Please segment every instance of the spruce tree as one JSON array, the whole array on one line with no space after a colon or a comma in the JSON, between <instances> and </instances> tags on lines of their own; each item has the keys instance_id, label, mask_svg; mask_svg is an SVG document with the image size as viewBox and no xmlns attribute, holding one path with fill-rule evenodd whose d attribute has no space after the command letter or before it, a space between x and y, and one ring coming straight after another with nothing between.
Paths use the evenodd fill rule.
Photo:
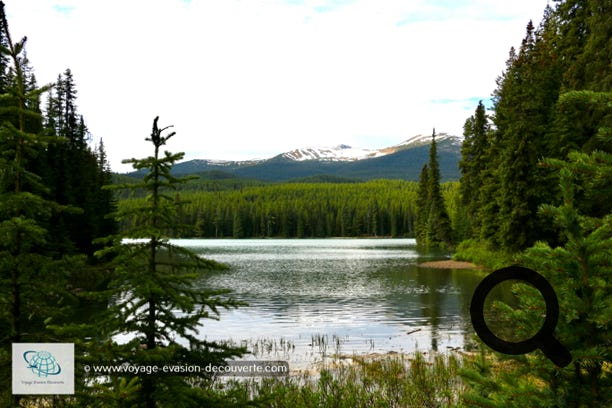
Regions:
<instances>
[{"instance_id":1,"label":"spruce tree","mask_svg":"<svg viewBox=\"0 0 612 408\"><path fill-rule=\"evenodd\" d=\"M612 32L612 25L609 18L612 13L612 7L609 2L598 0L565 0L558 3L555 13L559 21L559 37L557 43L559 49L560 61L563 65L563 91L584 90L608 92L612 91L612 71L610 67L610 56Z\"/></svg>"},{"instance_id":2,"label":"spruce tree","mask_svg":"<svg viewBox=\"0 0 612 408\"><path fill-rule=\"evenodd\" d=\"M526 34L519 49L511 49L504 73L497 81L497 88L493 93L494 111L488 145L480 172L481 186L475 215L480 228L478 238L490 241L503 250L520 251L540 239L550 241L555 238L555 233L537 211L539 204L561 198L554 173L538 165L542 157L563 158L573 149L582 149L586 152L596 149L611 150L611 146L593 137L597 124L606 119L607 108L592 98L604 97L612 82L609 66L610 42L609 6L597 0L560 0L556 8L546 7L542 21L537 27L531 21L527 26ZM467 138L466 152L462 162L466 194L470 187L468 157L471 144ZM569 90L584 92L592 91L591 99L573 98ZM474 127L474 119L466 121L466 129ZM561 91L567 93L563 101L560 97ZM571 112L573 117L568 119L567 112ZM583 106L574 105L578 100Z\"/></svg>"},{"instance_id":3,"label":"spruce tree","mask_svg":"<svg viewBox=\"0 0 612 408\"><path fill-rule=\"evenodd\" d=\"M0 94L4 94L6 91L9 84L8 81L8 75L10 64L8 56L4 53L0 53ZM0 27L0 46L4 49L8 49L8 45L5 33L4 27ZM4 22L0 22L0 24L4 24Z\"/></svg>"},{"instance_id":4,"label":"spruce tree","mask_svg":"<svg viewBox=\"0 0 612 408\"><path fill-rule=\"evenodd\" d=\"M429 210L429 180L428 182L429 172L427 164L424 164L422 168L419 178L418 190L417 192L415 230L415 237L418 245L422 247L428 247L427 223Z\"/></svg>"},{"instance_id":5,"label":"spruce tree","mask_svg":"<svg viewBox=\"0 0 612 408\"><path fill-rule=\"evenodd\" d=\"M420 176L417 200L417 219L416 223L417 245L428 248L433 247L440 247L447 248L452 245L452 230L450 221L440 187L440 172L437 154L437 145L435 139L435 128L432 135L432 142L430 146L429 162L423 169Z\"/></svg>"},{"instance_id":6,"label":"spruce tree","mask_svg":"<svg viewBox=\"0 0 612 408\"><path fill-rule=\"evenodd\" d=\"M432 142L430 146L430 153L428 169L429 170L428 181L429 210L428 219L428 234L430 237L431 244L447 248L452 245L452 231L450 221L440 187L440 171L437 154L437 144L435 140L435 128L432 135Z\"/></svg>"},{"instance_id":7,"label":"spruce tree","mask_svg":"<svg viewBox=\"0 0 612 408\"><path fill-rule=\"evenodd\" d=\"M116 211L116 199L112 191L102 187L111 185L113 181L113 173L108 160L103 139L101 139L97 147L95 156L97 160L97 166L95 186L100 188L96 188L96 195L92 200L93 207L90 214L92 222L92 237L101 237L108 236L117 232L118 228L117 222L108 215ZM96 248L94 244L93 248Z\"/></svg>"},{"instance_id":8,"label":"spruce tree","mask_svg":"<svg viewBox=\"0 0 612 408\"><path fill-rule=\"evenodd\" d=\"M183 153L174 154L166 151L162 154L161 150L175 133L165 133L169 128L160 128L155 117L151 136L145 139L153 144L153 155L142 159L124 160L138 170L148 172L140 183L112 186L112 189L144 190L148 196L136 207L120 210L115 214L118 219L136 216L140 222L105 240L111 245L96 254L102 257L112 257L113 274L105 295L116 300L106 309L105 318L95 326L102 329L105 343L115 357L115 364L123 363L144 365L167 364L221 364L228 358L240 355L244 350L204 340L199 333L203 319L219 317L219 309L239 306L237 302L227 297L227 291L209 290L198 287L197 281L207 270L223 268L220 264L200 257L189 250L170 243L167 236L175 228L174 221L180 203L169 193L188 178L176 178L171 173L172 165L183 157ZM130 397L139 406L153 407L158 406L210 406L215 402L210 391L200 384L205 378L189 379L185 377L168 376L160 377L140 374L134 384L128 384L129 377L113 376L99 387L104 395L115 395L122 384L134 392ZM120 334L133 336L132 340L121 346L110 339ZM92 356L102 352L96 342L88 345Z\"/></svg>"},{"instance_id":9,"label":"spruce tree","mask_svg":"<svg viewBox=\"0 0 612 408\"><path fill-rule=\"evenodd\" d=\"M45 257L39 252L46 239L46 232L40 223L48 215L53 203L47 202L39 195L44 189L38 175L29 171L32 160L45 146L46 140L39 135L29 132L26 123L32 117L41 118L32 107L37 100L39 94L45 92L48 88L39 88L32 92L27 92L25 68L29 61L24 57L26 37L14 44L9 33L4 8L4 4L0 2L0 24L7 46L1 48L2 55L9 58L13 65L9 74L9 85L1 96L0 114L9 114L10 120L4 120L0 128L0 166L0 189L2 210L0 214L2 236L6 237L0 241L2 248L3 281L10 283L1 287L9 287L12 294L2 300L9 303L9 307L1 309L7 313L10 326L8 338L13 341L20 341L23 335L22 288L24 281L20 274L31 272L28 263L34 266Z\"/></svg>"},{"instance_id":10,"label":"spruce tree","mask_svg":"<svg viewBox=\"0 0 612 408\"><path fill-rule=\"evenodd\" d=\"M494 122L500 148L498 162L498 190L496 199L499 205L496 222L497 232L495 239L502 247L514 250L521 250L531 245L539 238L548 238L549 231L537 214L538 205L543 202L550 202L556 194L554 181L548 172L538 167L538 163L543 155L549 156L546 136L553 120L554 106L559 94L560 78L555 50L550 45L555 40L549 37L555 29L555 21L550 15L548 20L544 20L538 29L529 21L526 35L516 56L496 91L496 98Z\"/></svg>"},{"instance_id":11,"label":"spruce tree","mask_svg":"<svg viewBox=\"0 0 612 408\"><path fill-rule=\"evenodd\" d=\"M598 150L590 153L575 151L569 153L567 160L545 159L541 165L557 171L562 197L561 204L542 204L539 209L541 216L559 228L563 244L540 241L520 255L519 262L534 269L547 278L556 291L559 302L560 316L554 335L571 353L574 360L568 367L558 368L539 351L519 356L500 356L512 362L504 364L508 369L497 375L490 371L482 371L477 364L467 364L464 376L471 390L463 397L468 406L547 406L572 407L611 406L612 384L606 369L612 362L611 342L612 300L612 214L607 200L608 210L598 216L586 215L581 211L581 201L589 201L594 197L600 198L602 186L609 194L612 177L612 154ZM533 317L545 316L546 306L537 290L525 285L516 285L512 288L518 298L519 306L515 308L499 303L498 307L504 312L520 338L528 338L541 327L542 319ZM612 138L608 126L600 126L596 134L603 144ZM572 93L571 98L589 97L591 93Z\"/></svg>"},{"instance_id":12,"label":"spruce tree","mask_svg":"<svg viewBox=\"0 0 612 408\"><path fill-rule=\"evenodd\" d=\"M547 160L545 165L558 169L563 200L560 206L543 205L540 210L562 229L565 245L556 248L544 243L539 243L525 253L523 262L542 272L557 290L562 317L557 327L558 338L572 353L574 360L568 368L551 370L546 362L538 361L541 378L550 384L557 400L561 399L567 401L569 406L606 406L612 403L612 382L603 367L612 363L612 351L610 347L612 327L612 221L611 212L599 218L585 216L577 209L575 192L580 189L594 189L604 180L609 186L612 173L612 155L599 151L589 154L574 152L570 154L567 161ZM529 293L524 296L528 299L534 295ZM589 182L579 175L587 175Z\"/></svg>"},{"instance_id":13,"label":"spruce tree","mask_svg":"<svg viewBox=\"0 0 612 408\"><path fill-rule=\"evenodd\" d=\"M49 86L37 87L25 53L26 38L13 43L8 27L3 3L0 1L0 29L2 40L0 51L4 60L10 61L10 69L3 74L7 79L4 90L0 97L0 206L0 318L0 391L0 405L17 406L22 397L10 396L10 350L10 343L44 341L50 340L52 334L44 328L49 321L62 315L65 309L58 304L70 297L65 285L67 271L78 265L70 259L53 260L49 253L49 243L54 238L45 227L51 215L66 209L53 201L45 199L46 188L40 176L33 169L36 161L53 140L41 134L42 120L39 107L40 95L48 90Z\"/></svg>"},{"instance_id":14,"label":"spruce tree","mask_svg":"<svg viewBox=\"0 0 612 408\"><path fill-rule=\"evenodd\" d=\"M461 170L460 189L464 213L468 218L470 229L475 230L479 228L477 219L478 207L480 203L479 198L479 192L483 183L483 177L486 167L490 127L483 102L480 100L474 115L467 119L464 128L464 139L461 151L462 157L459 164Z\"/></svg>"},{"instance_id":15,"label":"spruce tree","mask_svg":"<svg viewBox=\"0 0 612 408\"><path fill-rule=\"evenodd\" d=\"M83 116L78 113L76 84L71 69L66 69L64 73L59 75L53 91L48 97L44 123L46 134L57 137L60 143L50 146L38 162L43 179L49 187L49 197L59 203L79 208L78 212L58 214L51 219L49 228L58 238L54 244L57 257L74 253L85 253L92 263L94 259L93 254L96 248L92 243L95 239L116 232L116 223L105 215L113 210L113 196L101 188L107 182L111 171L107 165L100 166L100 161L106 161L105 157L98 156L103 152L97 151L88 145L88 130Z\"/></svg>"},{"instance_id":16,"label":"spruce tree","mask_svg":"<svg viewBox=\"0 0 612 408\"><path fill-rule=\"evenodd\" d=\"M474 360L467 364L462 374L469 387L463 398L467 406L510 407L537 406L580 407L611 406L612 384L605 367L612 363L611 341L612 301L611 291L612 269L612 214L599 218L587 217L577 211L575 192L584 187L577 175L586 173L592 181L585 185L590 189L604 179L609 180L612 173L612 155L599 151L589 154L573 152L567 161L547 160L545 164L559 170L563 205L541 205L541 212L552 218L567 240L563 246L554 247L544 242L539 242L523 254L521 262L543 274L555 288L560 306L560 317L554 336L572 353L573 361L568 367L558 368L539 351L520 356L498 356L505 361L503 371L495 373L480 360ZM519 305L515 310L508 305L498 304L520 336L527 339L542 325L542 319L533 320L533 315L545 316L546 309L537 290L524 285L516 285L513 289L519 300Z\"/></svg>"}]
</instances>

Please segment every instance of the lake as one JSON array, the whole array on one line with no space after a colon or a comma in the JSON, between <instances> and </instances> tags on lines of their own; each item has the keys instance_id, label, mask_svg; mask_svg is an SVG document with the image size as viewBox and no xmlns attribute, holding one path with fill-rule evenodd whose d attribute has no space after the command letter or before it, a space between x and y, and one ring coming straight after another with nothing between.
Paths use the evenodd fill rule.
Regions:
<instances>
[{"instance_id":1,"label":"lake","mask_svg":"<svg viewBox=\"0 0 612 408\"><path fill-rule=\"evenodd\" d=\"M236 310L222 311L220 321L205 320L200 335L209 340L230 340L236 344L246 344L256 358L275 358L288 360L293 367L306 367L332 353L347 355L396 352L405 353L434 350L441 351L463 347L472 341L473 331L470 324L469 307L473 291L484 275L480 271L422 268L417 266L420 262L449 257L443 253L422 253L416 250L414 239L303 239L205 240L172 240L172 242L191 249L204 257L228 264L230 271L213 272L200 283L208 288L224 288L233 290L233 297L249 304Z\"/></svg>"}]
</instances>

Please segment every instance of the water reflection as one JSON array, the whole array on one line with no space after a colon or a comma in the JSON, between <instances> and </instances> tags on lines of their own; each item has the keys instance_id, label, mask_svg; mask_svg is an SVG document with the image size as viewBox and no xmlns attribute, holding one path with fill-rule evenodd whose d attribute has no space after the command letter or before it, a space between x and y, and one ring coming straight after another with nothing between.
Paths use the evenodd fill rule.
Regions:
<instances>
[{"instance_id":1,"label":"water reflection","mask_svg":"<svg viewBox=\"0 0 612 408\"><path fill-rule=\"evenodd\" d=\"M207 288L232 288L234 298L247 302L250 306L223 313L220 322L204 321L202 333L208 338L241 340L263 338L282 338L292 340L298 350L312 345L312 335L327 335L342 339L342 352L349 353L427 350L444 350L449 347L462 347L471 333L469 326L469 305L473 291L482 277L481 273L469 270L447 270L416 267L418 262L439 257L443 254L418 254L413 240L324 239L317 240L180 240L175 243L188 246L204 256L232 265L230 271L212 273L200 282Z\"/></svg>"}]
</instances>

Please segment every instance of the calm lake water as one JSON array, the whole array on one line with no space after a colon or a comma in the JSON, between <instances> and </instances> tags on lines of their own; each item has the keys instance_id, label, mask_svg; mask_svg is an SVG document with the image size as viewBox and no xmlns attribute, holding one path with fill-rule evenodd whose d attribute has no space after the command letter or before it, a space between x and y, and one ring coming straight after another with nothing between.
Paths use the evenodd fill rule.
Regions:
<instances>
[{"instance_id":1,"label":"calm lake water","mask_svg":"<svg viewBox=\"0 0 612 408\"><path fill-rule=\"evenodd\" d=\"M469 305L474 289L484 275L479 271L420 268L416 265L423 261L446 258L444 253L423 254L416 251L414 239L352 239L262 240L174 240L173 243L190 248L201 255L230 265L230 271L214 272L201 283L207 287L232 289L234 299L247 302L248 306L222 312L220 321L204 320L201 335L210 340L230 340L237 344L245 344L259 358L276 358L288 360L292 366L305 367L330 353L359 354L437 350L443 351L453 348L463 348L473 335L469 317Z\"/></svg>"}]
</instances>

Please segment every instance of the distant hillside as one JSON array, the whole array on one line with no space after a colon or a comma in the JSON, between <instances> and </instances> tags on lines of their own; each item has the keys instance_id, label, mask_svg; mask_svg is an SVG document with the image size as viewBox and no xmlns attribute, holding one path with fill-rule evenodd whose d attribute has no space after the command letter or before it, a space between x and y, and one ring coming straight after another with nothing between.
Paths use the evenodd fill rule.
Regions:
<instances>
[{"instance_id":1,"label":"distant hillside","mask_svg":"<svg viewBox=\"0 0 612 408\"><path fill-rule=\"evenodd\" d=\"M227 178L233 176L242 178L276 182L308 178L326 178L331 180L335 178L364 180L379 179L400 179L417 181L422 167L428 160L431 137L419 135L397 145L377 150L357 149L342 145L331 148L306 148L293 150L265 160L241 161L191 160L176 164L172 172L178 175L207 173L218 178ZM437 136L438 150L442 181L457 180L460 175L458 164L461 153L461 138L443 133Z\"/></svg>"}]
</instances>

